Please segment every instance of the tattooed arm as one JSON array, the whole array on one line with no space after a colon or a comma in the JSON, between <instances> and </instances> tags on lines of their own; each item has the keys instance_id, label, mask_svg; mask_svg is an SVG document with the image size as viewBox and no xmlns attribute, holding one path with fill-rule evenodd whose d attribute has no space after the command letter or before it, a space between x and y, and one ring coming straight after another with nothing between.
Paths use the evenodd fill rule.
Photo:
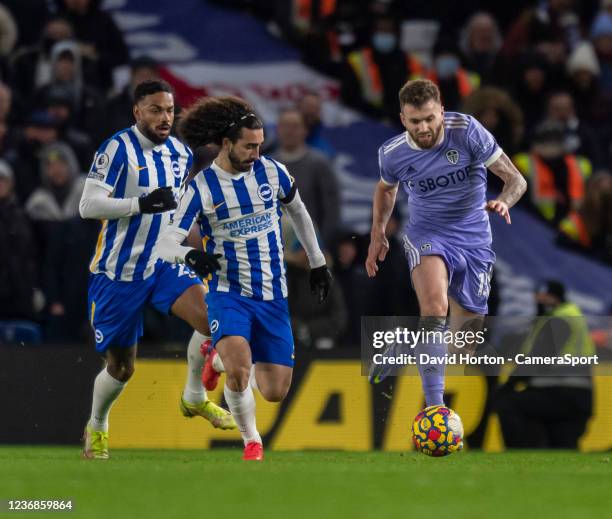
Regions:
<instances>
[{"instance_id":1,"label":"tattooed arm","mask_svg":"<svg viewBox=\"0 0 612 519\"><path fill-rule=\"evenodd\" d=\"M501 156L494 162L488 166L490 170L504 181L504 186L500 195L494 200L488 201L485 208L489 211L494 212L505 218L507 224L511 223L509 212L509 208L515 205L527 189L527 185L526 181L507 155L502 152Z\"/></svg>"}]
</instances>

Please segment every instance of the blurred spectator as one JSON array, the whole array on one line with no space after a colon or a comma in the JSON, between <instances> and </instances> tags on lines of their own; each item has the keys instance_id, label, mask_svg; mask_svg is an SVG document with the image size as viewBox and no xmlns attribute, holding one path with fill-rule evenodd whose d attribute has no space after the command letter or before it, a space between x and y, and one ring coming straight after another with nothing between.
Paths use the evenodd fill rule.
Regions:
<instances>
[{"instance_id":1,"label":"blurred spectator","mask_svg":"<svg viewBox=\"0 0 612 519\"><path fill-rule=\"evenodd\" d=\"M374 117L384 119L395 124L399 124L398 91L411 76L422 76L424 71L420 62L413 56L400 50L399 31L396 18L385 16L376 19L372 24L369 45L349 53L342 77L341 97L348 105Z\"/></svg>"},{"instance_id":2,"label":"blurred spectator","mask_svg":"<svg viewBox=\"0 0 612 519\"><path fill-rule=\"evenodd\" d=\"M282 112L279 116L277 126L278 149L273 156L286 165L288 169L295 178L300 195L306 206L323 239L325 245L330 243L339 222L340 201L338 184L330 162L323 154L307 146L305 142L307 130L301 112L296 109L289 109Z\"/></svg>"},{"instance_id":3,"label":"blurred spectator","mask_svg":"<svg viewBox=\"0 0 612 519\"><path fill-rule=\"evenodd\" d=\"M367 0L354 1L340 0L332 2L313 2L309 0L276 1L275 30L279 32L289 41L300 47L303 59L306 64L331 75L338 75L341 71L341 65L348 53L356 48L362 43L364 29L367 24Z\"/></svg>"},{"instance_id":4,"label":"blurred spectator","mask_svg":"<svg viewBox=\"0 0 612 519\"><path fill-rule=\"evenodd\" d=\"M26 211L32 220L55 221L60 221L77 216L79 212L78 208L86 176L80 174L78 162L74 153L66 144L59 142L48 145L40 151L41 162L40 166L42 185L33 192L25 204Z\"/></svg>"},{"instance_id":5,"label":"blurred spectator","mask_svg":"<svg viewBox=\"0 0 612 519\"><path fill-rule=\"evenodd\" d=\"M11 165L13 171L17 163L17 152L15 146L15 132L11 126L9 118L12 111L12 93L10 88L0 81L0 157Z\"/></svg>"},{"instance_id":6,"label":"blurred spectator","mask_svg":"<svg viewBox=\"0 0 612 519\"><path fill-rule=\"evenodd\" d=\"M587 423L592 413L592 382L588 365L571 368L563 366L540 366L535 370L523 374L519 369L500 390L496 399L496 405L506 446L510 448L550 448L577 449L579 439L585 431ZM566 301L564 284L550 279L537 291L536 298L541 317L536 320L522 348L524 355L537 357L570 354L574 356L590 356L596 352L584 317L577 305ZM520 391L516 389L519 384L526 386Z\"/></svg>"},{"instance_id":7,"label":"blurred spectator","mask_svg":"<svg viewBox=\"0 0 612 519\"><path fill-rule=\"evenodd\" d=\"M307 129L307 133L306 144L312 148L316 149L323 153L329 158L333 158L335 154L335 150L331 144L322 134L323 130L323 126L321 118L322 106L322 101L320 95L315 92L307 92L302 96L297 105L303 116Z\"/></svg>"},{"instance_id":8,"label":"blurred spectator","mask_svg":"<svg viewBox=\"0 0 612 519\"><path fill-rule=\"evenodd\" d=\"M608 98L612 98L612 13L610 10L612 7L612 1L608 0L604 0L602 3L603 10L597 15L592 25L590 35L598 58L601 71L599 78L600 84L604 95Z\"/></svg>"},{"instance_id":9,"label":"blurred spectator","mask_svg":"<svg viewBox=\"0 0 612 519\"><path fill-rule=\"evenodd\" d=\"M35 246L27 217L18 204L13 192L13 184L14 178L12 168L4 161L0 160L0 319L30 319L34 318L33 297L35 270L35 263L37 256Z\"/></svg>"},{"instance_id":10,"label":"blurred spectator","mask_svg":"<svg viewBox=\"0 0 612 519\"><path fill-rule=\"evenodd\" d=\"M322 304L316 304L315 296L311 294L309 281L310 269L306 253L296 239L293 246L286 250L288 299L294 336L298 348L330 349L337 346L339 338L343 333L347 323L347 313L341 288L336 284L332 287L328 296Z\"/></svg>"},{"instance_id":11,"label":"blurred spectator","mask_svg":"<svg viewBox=\"0 0 612 519\"><path fill-rule=\"evenodd\" d=\"M512 98L519 104L523 111L526 133L531 130L543 119L549 87L549 69L548 64L544 57L536 53L526 53L520 58L515 76L516 76L516 81L513 86Z\"/></svg>"},{"instance_id":12,"label":"blurred spectator","mask_svg":"<svg viewBox=\"0 0 612 519\"><path fill-rule=\"evenodd\" d=\"M42 264L41 279L47 305L46 309L45 340L52 342L84 342L89 335L88 310L86 303L89 274L88 265L91 258L91 252L95 247L100 222L93 220L84 220L77 216L62 221L50 223L47 228L49 234L46 238L46 248Z\"/></svg>"},{"instance_id":13,"label":"blurred spectator","mask_svg":"<svg viewBox=\"0 0 612 519\"><path fill-rule=\"evenodd\" d=\"M105 116L107 124L107 128L104 134L111 135L120 130L130 127L134 123L133 108L133 93L136 86L143 81L151 79L155 79L159 77L159 70L157 62L151 58L144 56L132 61L130 65L130 81L121 92L109 100L105 110Z\"/></svg>"},{"instance_id":14,"label":"blurred spectator","mask_svg":"<svg viewBox=\"0 0 612 519\"><path fill-rule=\"evenodd\" d=\"M434 47L434 60L432 69L426 75L426 77L436 83L439 87L444 108L448 111L454 111L458 109L463 99L470 95L480 85L480 79L478 75L462 67L459 49L455 42L444 35L436 43Z\"/></svg>"},{"instance_id":15,"label":"blurred spectator","mask_svg":"<svg viewBox=\"0 0 612 519\"><path fill-rule=\"evenodd\" d=\"M0 4L0 79L7 82L9 75L9 57L15 47L18 35L17 25L10 11L4 6Z\"/></svg>"},{"instance_id":16,"label":"blurred spectator","mask_svg":"<svg viewBox=\"0 0 612 519\"><path fill-rule=\"evenodd\" d=\"M10 115L12 111L12 90L5 84L0 81L0 154L5 156L6 150L7 136L9 132Z\"/></svg>"},{"instance_id":17,"label":"blurred spectator","mask_svg":"<svg viewBox=\"0 0 612 519\"><path fill-rule=\"evenodd\" d=\"M594 256L612 264L612 177L605 173L600 173L589 180L586 186L584 201L578 209L569 213L559 224L559 242L563 245L580 249L588 252L590 256Z\"/></svg>"},{"instance_id":18,"label":"blurred spectator","mask_svg":"<svg viewBox=\"0 0 612 519\"><path fill-rule=\"evenodd\" d=\"M385 235L389 243L389 249L384 262L380 263L376 277L370 280L366 300L365 315L404 316L419 316L419 310L417 298L411 283L411 275L402 239L403 235L400 210L395 206L385 229Z\"/></svg>"},{"instance_id":19,"label":"blurred spectator","mask_svg":"<svg viewBox=\"0 0 612 519\"><path fill-rule=\"evenodd\" d=\"M585 156L591 161L595 169L604 169L609 167L602 143L593 129L578 118L572 97L569 92L563 90L551 93L548 99L547 112L546 116L549 121L554 121L560 123L563 127L565 131L565 148L568 153Z\"/></svg>"},{"instance_id":20,"label":"blurred spectator","mask_svg":"<svg viewBox=\"0 0 612 519\"><path fill-rule=\"evenodd\" d=\"M79 162L80 170L84 171L89 169L95 149L93 139L99 142L101 138L99 131L93 134L77 127L75 119L73 115L75 108L70 98L64 93L62 91L50 93L45 105L45 111L51 119L55 122L58 132L58 140L62 141L69 145L75 153Z\"/></svg>"},{"instance_id":21,"label":"blurred spectator","mask_svg":"<svg viewBox=\"0 0 612 519\"><path fill-rule=\"evenodd\" d=\"M81 333L86 313L83 303L86 297L87 277L87 265L90 253L95 244L95 233L98 226L81 220L78 214L78 207L86 176L80 174L78 163L74 152L66 144L59 142L44 147L40 152L41 162L42 186L35 190L26 203L25 209L33 223L42 258L41 267L41 282L47 304L46 313L46 339L52 341L76 340L87 335Z\"/></svg>"},{"instance_id":22,"label":"blurred spectator","mask_svg":"<svg viewBox=\"0 0 612 519\"><path fill-rule=\"evenodd\" d=\"M95 85L101 92L105 93L113 86L113 70L117 67L128 63L129 55L123 34L117 26L111 15L100 9L100 0L57 0L60 12L68 19L74 28L75 36L80 45L80 54L84 57L89 59L96 63L95 76L84 78L88 84Z\"/></svg>"},{"instance_id":23,"label":"blurred spectator","mask_svg":"<svg viewBox=\"0 0 612 519\"><path fill-rule=\"evenodd\" d=\"M58 123L49 113L42 111L34 111L28 118L17 143L16 162L18 166L15 182L15 191L19 200L24 203L30 195L40 184L40 165L38 157L38 153L43 146L56 142L59 136Z\"/></svg>"},{"instance_id":24,"label":"blurred spectator","mask_svg":"<svg viewBox=\"0 0 612 519\"><path fill-rule=\"evenodd\" d=\"M578 117L601 131L607 126L610 114L610 102L602 94L599 78L601 72L598 59L592 45L588 42L582 42L577 46L569 57L567 63L567 72L570 82L570 91L576 107L576 112Z\"/></svg>"},{"instance_id":25,"label":"blurred spectator","mask_svg":"<svg viewBox=\"0 0 612 519\"><path fill-rule=\"evenodd\" d=\"M6 122L9 117L11 111L12 103L12 92L9 86L4 83L0 82L0 121Z\"/></svg>"},{"instance_id":26,"label":"blurred spectator","mask_svg":"<svg viewBox=\"0 0 612 519\"><path fill-rule=\"evenodd\" d=\"M2 4L9 9L17 25L17 48L33 45L40 37L45 23L48 19L52 3L48 0L2 0Z\"/></svg>"},{"instance_id":27,"label":"blurred spectator","mask_svg":"<svg viewBox=\"0 0 612 519\"><path fill-rule=\"evenodd\" d=\"M569 212L579 208L584 198L586 181L591 174L592 168L588 159L567 152L565 148L564 127L558 123L550 121L545 121L536 130L530 152L517 154L513 160L517 167L526 178L528 182L528 190L527 195L534 209L547 221L556 226Z\"/></svg>"},{"instance_id":28,"label":"blurred spectator","mask_svg":"<svg viewBox=\"0 0 612 519\"><path fill-rule=\"evenodd\" d=\"M499 53L503 40L497 23L494 17L486 12L481 11L472 15L462 30L459 44L463 57L463 61L467 69L479 75L482 85L491 84L501 84L505 75L505 71L500 59Z\"/></svg>"},{"instance_id":29,"label":"blurred spectator","mask_svg":"<svg viewBox=\"0 0 612 519\"><path fill-rule=\"evenodd\" d=\"M335 283L341 287L348 315L347 327L342 339L344 345L357 348L360 343L361 325L361 316L366 314L365 310L367 294L370 286L370 281L364 267L365 258L363 253L368 244L364 244L362 238L351 232L340 232L334 240L333 255L333 266Z\"/></svg>"},{"instance_id":30,"label":"blurred spectator","mask_svg":"<svg viewBox=\"0 0 612 519\"><path fill-rule=\"evenodd\" d=\"M63 17L54 16L47 21L41 34L39 42L35 45L18 49L12 60L11 67L11 85L25 97L29 96L36 88L40 88L51 80L51 50L56 43L73 38L73 29L69 22Z\"/></svg>"},{"instance_id":31,"label":"blurred spectator","mask_svg":"<svg viewBox=\"0 0 612 519\"><path fill-rule=\"evenodd\" d=\"M561 124L564 128L565 142L565 148L568 153L585 156L591 161L595 169L609 168L605 155L603 145L594 131L590 126L579 119L576 113L573 99L570 93L566 91L557 91L551 93L548 100L547 109L547 119Z\"/></svg>"},{"instance_id":32,"label":"blurred spectator","mask_svg":"<svg viewBox=\"0 0 612 519\"><path fill-rule=\"evenodd\" d=\"M571 0L541 0L536 6L524 10L517 18L507 32L503 47L503 54L509 58L515 57L524 51L535 46L543 41L562 41L567 48L571 50L577 45L580 40L581 34L580 19L575 9L575 2Z\"/></svg>"},{"instance_id":33,"label":"blurred spectator","mask_svg":"<svg viewBox=\"0 0 612 519\"><path fill-rule=\"evenodd\" d=\"M472 115L488 129L495 136L496 140L509 157L517 152L524 132L523 114L520 108L512 99L507 92L493 86L487 86L476 90L464 99L461 111Z\"/></svg>"},{"instance_id":34,"label":"blurred spectator","mask_svg":"<svg viewBox=\"0 0 612 519\"><path fill-rule=\"evenodd\" d=\"M54 45L51 52L51 77L49 82L34 92L32 103L38 109L45 109L51 99L63 99L71 106L70 123L96 137L101 134L100 122L102 111L102 100L97 91L90 87L84 82L81 57L79 46L73 41L64 41Z\"/></svg>"}]
</instances>

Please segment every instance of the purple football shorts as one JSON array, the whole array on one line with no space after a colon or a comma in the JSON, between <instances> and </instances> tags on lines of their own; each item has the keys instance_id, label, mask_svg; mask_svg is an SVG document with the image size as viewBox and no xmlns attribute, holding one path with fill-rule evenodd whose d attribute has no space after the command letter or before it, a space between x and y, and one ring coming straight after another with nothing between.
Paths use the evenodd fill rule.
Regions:
<instances>
[{"instance_id":1,"label":"purple football shorts","mask_svg":"<svg viewBox=\"0 0 612 519\"><path fill-rule=\"evenodd\" d=\"M436 255L442 257L447 267L449 279L449 286L448 295L467 310L482 315L486 315L488 311L487 301L490 290L490 285L495 259L495 254L489 246L472 249L467 249L447 244L438 238L427 236L404 235L403 239L405 252L411 271L420 263L422 256Z\"/></svg>"}]
</instances>

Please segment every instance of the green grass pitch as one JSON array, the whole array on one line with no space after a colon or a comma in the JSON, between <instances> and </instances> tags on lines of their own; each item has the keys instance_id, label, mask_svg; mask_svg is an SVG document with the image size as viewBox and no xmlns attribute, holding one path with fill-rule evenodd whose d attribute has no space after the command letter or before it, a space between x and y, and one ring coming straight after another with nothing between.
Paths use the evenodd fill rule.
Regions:
<instances>
[{"instance_id":1,"label":"green grass pitch","mask_svg":"<svg viewBox=\"0 0 612 519\"><path fill-rule=\"evenodd\" d=\"M0 447L0 499L73 499L75 509L70 512L53 512L51 517L120 519L125 518L216 518L310 518L368 518L447 517L452 518L609 517L612 504L612 466L609 454L582 454L570 452L523 452L492 454L468 451L437 459L414 453L284 452L267 452L264 463L244 463L239 449L196 451L113 450L111 460L104 462L81 460L78 447ZM4 512L0 517L49 517L50 513Z\"/></svg>"}]
</instances>

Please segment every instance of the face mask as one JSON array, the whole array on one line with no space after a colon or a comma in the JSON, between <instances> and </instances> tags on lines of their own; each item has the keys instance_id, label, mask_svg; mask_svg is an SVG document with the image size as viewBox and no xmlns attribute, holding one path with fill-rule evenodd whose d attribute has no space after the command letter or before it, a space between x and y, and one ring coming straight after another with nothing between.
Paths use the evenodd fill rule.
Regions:
<instances>
[{"instance_id":1,"label":"face mask","mask_svg":"<svg viewBox=\"0 0 612 519\"><path fill-rule=\"evenodd\" d=\"M448 79L454 76L458 69L460 65L459 61L456 57L450 56L445 56L437 59L435 65L437 74L440 79Z\"/></svg>"},{"instance_id":2,"label":"face mask","mask_svg":"<svg viewBox=\"0 0 612 519\"><path fill-rule=\"evenodd\" d=\"M376 50L381 53L389 53L396 47L397 39L395 35L391 33L383 32L378 32L373 35L372 39L372 43L375 49Z\"/></svg>"},{"instance_id":3,"label":"face mask","mask_svg":"<svg viewBox=\"0 0 612 519\"><path fill-rule=\"evenodd\" d=\"M339 45L343 47L347 47L351 46L355 44L356 40L355 34L352 32L347 31L345 32L340 32L338 36L338 41Z\"/></svg>"}]
</instances>

